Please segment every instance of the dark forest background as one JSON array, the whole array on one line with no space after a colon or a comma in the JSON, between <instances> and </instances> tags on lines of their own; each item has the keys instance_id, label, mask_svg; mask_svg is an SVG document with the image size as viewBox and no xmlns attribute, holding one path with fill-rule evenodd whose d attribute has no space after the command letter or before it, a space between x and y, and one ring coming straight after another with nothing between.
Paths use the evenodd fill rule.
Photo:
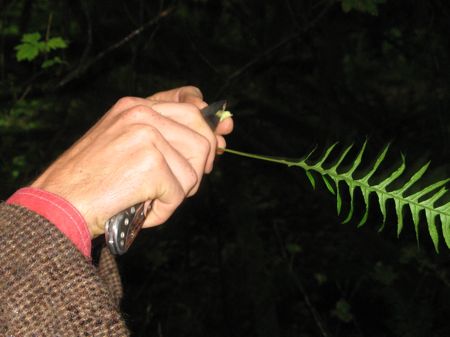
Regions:
<instances>
[{"instance_id":1,"label":"dark forest background","mask_svg":"<svg viewBox=\"0 0 450 337\"><path fill-rule=\"evenodd\" d=\"M369 142L364 164L367 168L386 143L392 143L386 171L398 164L401 152L406 155L409 174L429 159L432 166L423 183L449 176L450 98L450 3L443 0L303 0L267 0L105 1L0 0L0 198L4 200L19 187L25 185L85 131L122 95L145 96L160 90L190 84L200 87L208 101L226 98L235 117L235 131L228 139L228 147L268 155L300 157L316 146L321 150L338 140L342 146ZM159 228L143 231L127 254L118 259L124 285L123 313L134 336L254 336L261 337L320 336L411 337L450 336L450 253L442 243L439 255L435 252L423 220L418 248L410 215L405 213L405 230L397 239L395 211L390 207L385 230L378 232L382 218L374 203L367 225L357 229L358 218L345 225L336 213L335 200L321 183L314 192L302 170L223 154L216 163L214 172L203 181L199 195L186 201L169 222ZM356 215L360 215L364 206L359 199ZM102 242L95 242L97 252Z\"/></svg>"}]
</instances>

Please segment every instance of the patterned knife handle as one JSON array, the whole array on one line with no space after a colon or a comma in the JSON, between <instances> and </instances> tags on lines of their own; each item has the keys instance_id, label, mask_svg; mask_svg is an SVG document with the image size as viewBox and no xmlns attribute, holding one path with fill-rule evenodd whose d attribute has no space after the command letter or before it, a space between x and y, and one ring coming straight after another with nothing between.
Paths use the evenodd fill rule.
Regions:
<instances>
[{"instance_id":1,"label":"patterned knife handle","mask_svg":"<svg viewBox=\"0 0 450 337\"><path fill-rule=\"evenodd\" d=\"M108 220L105 224L105 234L106 242L112 254L117 255L121 255L125 253L131 245L145 221L147 215L151 208L151 204L145 210L145 203L139 203L120 212Z\"/></svg>"},{"instance_id":2,"label":"patterned knife handle","mask_svg":"<svg viewBox=\"0 0 450 337\"><path fill-rule=\"evenodd\" d=\"M105 241L112 254L117 255L121 255L125 253L131 245L144 223L147 215L151 211L152 205L152 201L136 204L118 213L105 222ZM226 107L226 101L222 100L209 105L201 111L209 126L214 130L221 118L216 114L220 111L224 111Z\"/></svg>"}]
</instances>

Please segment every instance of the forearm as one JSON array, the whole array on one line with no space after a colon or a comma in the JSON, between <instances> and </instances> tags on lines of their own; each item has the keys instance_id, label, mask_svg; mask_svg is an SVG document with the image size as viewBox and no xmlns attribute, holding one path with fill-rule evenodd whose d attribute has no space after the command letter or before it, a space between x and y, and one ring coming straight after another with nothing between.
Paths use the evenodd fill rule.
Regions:
<instances>
[{"instance_id":1,"label":"forearm","mask_svg":"<svg viewBox=\"0 0 450 337\"><path fill-rule=\"evenodd\" d=\"M0 335L15 335L20 336L43 335L74 336L80 335L125 336L127 332L117 307L109 290L95 268L55 226L42 217L19 206L0 204L0 299Z\"/></svg>"}]
</instances>

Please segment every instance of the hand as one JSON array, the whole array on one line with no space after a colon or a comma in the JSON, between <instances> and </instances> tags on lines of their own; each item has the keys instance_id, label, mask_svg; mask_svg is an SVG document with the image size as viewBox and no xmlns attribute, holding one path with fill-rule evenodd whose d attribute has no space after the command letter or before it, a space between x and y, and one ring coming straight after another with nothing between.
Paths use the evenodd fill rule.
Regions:
<instances>
[{"instance_id":1,"label":"hand","mask_svg":"<svg viewBox=\"0 0 450 337\"><path fill-rule=\"evenodd\" d=\"M200 109L206 106L199 89L192 87L184 87L152 95L146 99L134 97L122 98L79 140L51 165L32 185L61 196L73 204L86 219L92 238L103 233L105 221L120 211L136 203L154 199L152 208L143 227L155 226L165 222L185 198L194 194L197 190L203 175L211 171L217 147L225 147L224 135L232 131L233 123L230 118L221 122L214 133L209 127L201 115Z\"/></svg>"}]
</instances>

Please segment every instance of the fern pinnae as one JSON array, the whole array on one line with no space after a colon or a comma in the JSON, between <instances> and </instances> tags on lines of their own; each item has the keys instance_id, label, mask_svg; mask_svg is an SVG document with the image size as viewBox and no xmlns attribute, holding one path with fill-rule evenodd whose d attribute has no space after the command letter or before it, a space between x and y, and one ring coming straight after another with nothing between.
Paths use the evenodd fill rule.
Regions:
<instances>
[{"instance_id":1,"label":"fern pinnae","mask_svg":"<svg viewBox=\"0 0 450 337\"><path fill-rule=\"evenodd\" d=\"M443 233L444 239L448 247L450 247L450 216L441 214L440 217L441 220ZM449 209L449 214L450 212L450 207L448 207Z\"/></svg>"},{"instance_id":2,"label":"fern pinnae","mask_svg":"<svg viewBox=\"0 0 450 337\"><path fill-rule=\"evenodd\" d=\"M434 190L447 184L450 180L450 178L436 182L422 190L421 190L414 194L409 196L410 199L416 201L420 200L418 199L426 195Z\"/></svg>"},{"instance_id":3,"label":"fern pinnae","mask_svg":"<svg viewBox=\"0 0 450 337\"><path fill-rule=\"evenodd\" d=\"M329 169L330 173L331 174L332 174L336 177L334 181L335 181L336 187L336 202L337 214L339 215L341 214L342 206L342 200L340 192L340 188L339 185L340 179L338 179L339 175L337 171L338 168L346 157L348 153L352 148L353 144L346 148L340 156L336 163Z\"/></svg>"},{"instance_id":4,"label":"fern pinnae","mask_svg":"<svg viewBox=\"0 0 450 337\"><path fill-rule=\"evenodd\" d=\"M387 213L386 210L386 203L389 199L387 193L386 188L389 185L402 175L406 168L405 157L402 153L401 157L402 161L400 166L393 172L391 174L388 178L382 181L378 184L373 187L377 189L386 192L386 193L377 193L379 202L380 209L383 216L383 221L381 227L379 228L379 232L383 230L386 222ZM398 217L398 211L397 214ZM417 237L418 240L418 236Z\"/></svg>"},{"instance_id":5,"label":"fern pinnae","mask_svg":"<svg viewBox=\"0 0 450 337\"><path fill-rule=\"evenodd\" d=\"M321 175L323 180L325 184L325 185L331 194L335 195L336 193L330 182L326 176L327 175Z\"/></svg>"},{"instance_id":6,"label":"fern pinnae","mask_svg":"<svg viewBox=\"0 0 450 337\"><path fill-rule=\"evenodd\" d=\"M354 211L354 193L356 186L355 181L353 177L353 174L360 164L362 159L362 157L366 147L367 141L365 141L357 156L356 160L354 161L350 169L346 172L342 174L344 181L348 184L349 188L350 204L350 208L347 216L342 223L345 224L351 221ZM344 151L343 155L347 154L351 147L349 147ZM337 172L338 166L336 166L333 172ZM362 220L359 225L360 227L363 223L361 225Z\"/></svg>"},{"instance_id":7,"label":"fern pinnae","mask_svg":"<svg viewBox=\"0 0 450 337\"><path fill-rule=\"evenodd\" d=\"M366 189L361 189L361 191L365 205L365 210L363 216L358 224L358 228L364 225L366 222L368 218L369 209L370 205L369 201L370 191Z\"/></svg>"},{"instance_id":8,"label":"fern pinnae","mask_svg":"<svg viewBox=\"0 0 450 337\"><path fill-rule=\"evenodd\" d=\"M305 173L313 188L315 191L315 187L316 185L315 180L313 176L309 171L305 171Z\"/></svg>"},{"instance_id":9,"label":"fern pinnae","mask_svg":"<svg viewBox=\"0 0 450 337\"><path fill-rule=\"evenodd\" d=\"M355 186L351 185L349 185L350 206L350 208L347 216L342 222L342 224L346 224L346 223L350 222L353 216L354 210L354 196Z\"/></svg>"},{"instance_id":10,"label":"fern pinnae","mask_svg":"<svg viewBox=\"0 0 450 337\"><path fill-rule=\"evenodd\" d=\"M403 212L404 202L398 199L394 199L395 206L397 219L397 237L399 237L403 228Z\"/></svg>"},{"instance_id":11,"label":"fern pinnae","mask_svg":"<svg viewBox=\"0 0 450 337\"><path fill-rule=\"evenodd\" d=\"M406 162L405 157L402 153L401 158L402 158L402 162L398 169L393 172L389 177L373 187L383 190L390 184L402 175L406 168Z\"/></svg>"},{"instance_id":12,"label":"fern pinnae","mask_svg":"<svg viewBox=\"0 0 450 337\"><path fill-rule=\"evenodd\" d=\"M313 167L320 168L322 168L322 166L338 143L337 142L333 144L327 149L322 157Z\"/></svg>"},{"instance_id":13,"label":"fern pinnae","mask_svg":"<svg viewBox=\"0 0 450 337\"><path fill-rule=\"evenodd\" d=\"M410 179L404 186L397 190L391 193L395 194L399 193L401 194L405 192L407 190L417 181L422 177L427 170L429 166L430 162L428 162L418 170Z\"/></svg>"},{"instance_id":14,"label":"fern pinnae","mask_svg":"<svg viewBox=\"0 0 450 337\"><path fill-rule=\"evenodd\" d=\"M368 185L370 179L379 167L384 160L388 151L390 147L390 144L388 144L378 156L371 170L366 176L361 179L362 182L366 182Z\"/></svg>"},{"instance_id":15,"label":"fern pinnae","mask_svg":"<svg viewBox=\"0 0 450 337\"><path fill-rule=\"evenodd\" d=\"M379 167L385 158L386 155L390 146L390 144L388 144L384 149L378 156L372 168L363 178L359 179L359 181L363 184L370 186L369 181L370 179ZM365 211L363 216L361 220L358 225L358 227L359 227L363 226L366 222L368 218L368 216L370 205L369 199L371 191L367 189L361 188L361 190L365 204ZM383 214L384 219L385 218L386 214Z\"/></svg>"},{"instance_id":16,"label":"fern pinnae","mask_svg":"<svg viewBox=\"0 0 450 337\"><path fill-rule=\"evenodd\" d=\"M363 154L366 148L367 143L367 139L363 144L363 145L357 156L357 157L353 163L352 167L350 169L347 173L343 174L353 180L353 178L352 176L355 171L359 166L361 162Z\"/></svg>"},{"instance_id":17,"label":"fern pinnae","mask_svg":"<svg viewBox=\"0 0 450 337\"><path fill-rule=\"evenodd\" d=\"M329 170L331 172L337 175L338 175L337 171L338 167L342 164L343 161L346 157L349 151L353 148L353 144L349 146L343 151L343 152L340 156L340 157L337 161Z\"/></svg>"},{"instance_id":18,"label":"fern pinnae","mask_svg":"<svg viewBox=\"0 0 450 337\"><path fill-rule=\"evenodd\" d=\"M378 194L377 193L380 210L382 214L382 219L383 217L382 223L378 230L380 232L383 230L386 223L387 213L386 209L386 205L387 199L385 194Z\"/></svg>"},{"instance_id":19,"label":"fern pinnae","mask_svg":"<svg viewBox=\"0 0 450 337\"><path fill-rule=\"evenodd\" d=\"M290 167L296 166L304 169L311 184L315 189L316 183L312 171L317 172L322 178L327 189L336 196L336 202L337 214L341 213L342 204L340 184L342 182L346 184L349 190L350 204L349 211L343 223L347 223L352 219L354 211L354 192L357 187L361 192L365 206L364 214L359 222L358 227L365 224L368 217L370 205L370 194L375 193L378 198L378 203L383 219L380 231L384 228L387 217L386 203L393 199L397 218L397 232L399 236L403 228L403 212L405 205L410 209L417 241L419 240L419 230L420 212L424 211L429 233L437 252L439 245L439 235L435 220L439 216L442 227L442 233L446 244L450 249L450 201L440 206L435 205L447 192L446 186L450 179L441 180L423 188L411 195L407 195L409 189L422 178L429 166L428 162L410 177L408 181L396 190L388 191L387 188L403 174L406 168L405 158L402 153L400 166L386 178L376 184L372 185L369 181L378 169L388 153L389 145L385 147L377 157L372 167L366 175L358 180L352 176L361 163L367 144L366 140L348 171L342 173L338 172L339 167L353 146L346 147L334 165L328 169L323 166L338 143L331 145L317 162L310 164L306 162L314 151L301 160L295 161L288 158L279 158L257 155L229 149L223 149L226 152L255 159L263 160L286 165ZM332 187L331 180L335 183L336 189Z\"/></svg>"},{"instance_id":20,"label":"fern pinnae","mask_svg":"<svg viewBox=\"0 0 450 337\"><path fill-rule=\"evenodd\" d=\"M339 216L341 214L342 204L342 199L340 193L339 181L337 181L336 184L336 201L337 215Z\"/></svg>"}]
</instances>

